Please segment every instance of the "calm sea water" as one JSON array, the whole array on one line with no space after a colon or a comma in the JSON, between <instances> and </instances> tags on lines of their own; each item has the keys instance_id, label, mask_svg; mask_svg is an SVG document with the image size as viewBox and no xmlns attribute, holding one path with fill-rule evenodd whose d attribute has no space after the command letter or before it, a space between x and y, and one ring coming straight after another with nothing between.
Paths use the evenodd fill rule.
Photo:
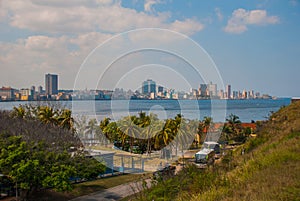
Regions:
<instances>
[{"instance_id":1,"label":"calm sea water","mask_svg":"<svg viewBox=\"0 0 300 201\"><path fill-rule=\"evenodd\" d=\"M148 113L146 114L152 113L157 114L160 119L164 119L174 117L178 114L182 114L185 118L192 119L203 119L204 116L212 116L214 121L217 122L224 121L227 116L232 113L240 117L240 120L244 122L249 122L252 120L265 120L271 112L277 111L280 107L285 106L290 104L291 100L290 98L280 98L275 100L271 99L238 100L124 100L102 101L71 101L51 102L51 104L58 104L72 109L74 114L85 115L92 117L96 117L99 121L105 117L109 117L114 120L120 119L121 117L129 115L137 115L141 111ZM33 104L39 104L36 102L0 102L0 110L10 110L15 106L28 103Z\"/></svg>"}]
</instances>

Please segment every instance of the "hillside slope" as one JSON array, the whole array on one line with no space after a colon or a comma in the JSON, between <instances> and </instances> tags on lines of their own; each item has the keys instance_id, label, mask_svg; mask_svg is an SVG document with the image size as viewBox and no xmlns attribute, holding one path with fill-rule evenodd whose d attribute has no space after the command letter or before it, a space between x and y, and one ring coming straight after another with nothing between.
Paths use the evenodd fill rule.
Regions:
<instances>
[{"instance_id":1,"label":"hillside slope","mask_svg":"<svg viewBox=\"0 0 300 201\"><path fill-rule=\"evenodd\" d=\"M220 163L206 170L202 170L193 165L187 166L176 176L166 180L160 180L149 189L145 189L142 193L138 194L133 200L177 201L184 201L188 200L195 201L248 201L259 201L264 200L277 201L295 201L300 200L300 102L298 102L282 108L277 112L272 114L267 122L260 122L259 129L255 138L248 139L246 143L235 149L227 152L225 156Z\"/></svg>"},{"instance_id":2,"label":"hillside slope","mask_svg":"<svg viewBox=\"0 0 300 201\"><path fill-rule=\"evenodd\" d=\"M191 200L195 201L204 200L247 200L251 201L258 200L300 200L300 102L297 102L281 109L277 112L271 115L268 122L262 126L255 139L249 140L243 147L247 152L243 155L240 154L241 148L234 151L231 163L232 168L225 174L228 181L227 185L214 186L204 193L194 194Z\"/></svg>"}]
</instances>

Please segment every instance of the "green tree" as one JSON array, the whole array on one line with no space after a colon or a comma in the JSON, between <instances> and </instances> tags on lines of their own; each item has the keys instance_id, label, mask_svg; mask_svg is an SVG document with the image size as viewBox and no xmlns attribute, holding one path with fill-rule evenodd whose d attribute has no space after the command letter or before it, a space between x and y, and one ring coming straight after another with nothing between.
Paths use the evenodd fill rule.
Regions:
<instances>
[{"instance_id":1,"label":"green tree","mask_svg":"<svg viewBox=\"0 0 300 201\"><path fill-rule=\"evenodd\" d=\"M118 124L117 122L119 129L123 132L119 132L119 133L123 133L127 135L129 137L130 141L130 151L132 154L133 149L133 145L135 140L139 139L139 136L141 132L139 126L138 126L135 124L136 120L136 116L127 116L129 117L125 117L119 121L118 120Z\"/></svg>"},{"instance_id":2,"label":"green tree","mask_svg":"<svg viewBox=\"0 0 300 201\"><path fill-rule=\"evenodd\" d=\"M13 111L11 112L11 116L14 118L25 118L26 116L26 111L24 107L20 105L19 107L13 107Z\"/></svg>"},{"instance_id":3,"label":"green tree","mask_svg":"<svg viewBox=\"0 0 300 201\"><path fill-rule=\"evenodd\" d=\"M75 122L72 116L72 114L71 110L67 109L63 109L60 113L57 118L57 121L58 125L69 130L73 130L71 131L75 132L74 123Z\"/></svg>"},{"instance_id":4,"label":"green tree","mask_svg":"<svg viewBox=\"0 0 300 201\"><path fill-rule=\"evenodd\" d=\"M88 122L87 127L86 125L85 135L85 139L88 140L93 140L95 139L95 135L97 127L98 127L97 124L97 120L93 118L94 119L90 119Z\"/></svg>"},{"instance_id":5,"label":"green tree","mask_svg":"<svg viewBox=\"0 0 300 201\"><path fill-rule=\"evenodd\" d=\"M142 133L144 138L146 139L147 143L147 154L151 154L151 148L154 143L155 137L155 136L158 132L162 130L163 126L155 117L151 116L150 116L147 122L148 123L144 122L147 126L142 129Z\"/></svg>"},{"instance_id":6,"label":"green tree","mask_svg":"<svg viewBox=\"0 0 300 201\"><path fill-rule=\"evenodd\" d=\"M110 141L108 129L107 128L110 123L110 120L112 119L108 118L104 118L104 119L100 121L100 126L99 124L100 131L98 128L97 131L100 141L104 141L105 143L105 145L106 147L109 139Z\"/></svg>"},{"instance_id":7,"label":"green tree","mask_svg":"<svg viewBox=\"0 0 300 201\"><path fill-rule=\"evenodd\" d=\"M238 116L233 114L230 114L228 118L226 118L227 123L225 125L225 132L228 134L232 137L237 137L239 134L241 130L241 122Z\"/></svg>"},{"instance_id":8,"label":"green tree","mask_svg":"<svg viewBox=\"0 0 300 201\"><path fill-rule=\"evenodd\" d=\"M42 106L39 108L38 115L39 120L46 124L58 125L57 124L57 115L58 117L57 111L55 111L52 107L48 106Z\"/></svg>"},{"instance_id":9,"label":"green tree","mask_svg":"<svg viewBox=\"0 0 300 201\"><path fill-rule=\"evenodd\" d=\"M13 180L13 182L21 189L21 198L25 199L34 192L39 189L51 187L59 191L71 190L71 183L69 179L71 176L75 174L76 170L73 166L67 163L70 159L70 155L66 152L56 152L50 151L45 143L33 144L27 143L20 137L12 136L1 142L0 161L0 172L6 175Z\"/></svg>"}]
</instances>

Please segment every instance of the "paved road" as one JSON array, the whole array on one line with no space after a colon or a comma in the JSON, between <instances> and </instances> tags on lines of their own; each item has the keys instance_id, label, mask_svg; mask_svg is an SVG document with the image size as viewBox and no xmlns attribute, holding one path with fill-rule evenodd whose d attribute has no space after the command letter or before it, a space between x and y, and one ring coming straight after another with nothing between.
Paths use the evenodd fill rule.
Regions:
<instances>
[{"instance_id":1,"label":"paved road","mask_svg":"<svg viewBox=\"0 0 300 201\"><path fill-rule=\"evenodd\" d=\"M121 199L129 196L142 190L142 182L130 182L132 183L128 183L117 186L107 189L88 195L76 198L71 200L72 201L117 201ZM150 186L151 182L150 178L146 180L148 186Z\"/></svg>"}]
</instances>

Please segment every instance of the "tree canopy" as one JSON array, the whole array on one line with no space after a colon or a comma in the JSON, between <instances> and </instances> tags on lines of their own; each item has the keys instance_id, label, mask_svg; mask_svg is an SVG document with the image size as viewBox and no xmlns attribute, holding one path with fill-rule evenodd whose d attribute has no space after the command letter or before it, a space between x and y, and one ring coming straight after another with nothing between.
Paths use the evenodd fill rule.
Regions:
<instances>
[{"instance_id":1,"label":"tree canopy","mask_svg":"<svg viewBox=\"0 0 300 201\"><path fill-rule=\"evenodd\" d=\"M82 145L74 130L73 123L74 122L71 116L71 111L67 109L54 109L49 106L21 106L10 112L0 111L0 173L7 176L15 185L19 190L21 195L21 199L25 199L37 190L47 188L51 188L58 191L66 191L72 189L72 184L73 180L83 179L87 180L96 178L106 169L105 165L92 158L87 158L84 154Z\"/></svg>"}]
</instances>

